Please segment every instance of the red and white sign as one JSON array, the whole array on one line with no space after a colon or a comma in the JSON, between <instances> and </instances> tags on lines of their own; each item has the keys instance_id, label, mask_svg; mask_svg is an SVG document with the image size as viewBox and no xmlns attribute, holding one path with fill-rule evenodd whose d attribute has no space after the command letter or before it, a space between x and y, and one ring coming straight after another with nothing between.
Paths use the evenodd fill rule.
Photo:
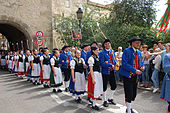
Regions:
<instances>
[{"instance_id":1,"label":"red and white sign","mask_svg":"<svg viewBox=\"0 0 170 113\"><path fill-rule=\"evenodd\" d=\"M43 37L43 32L41 31L37 31L36 34L37 37L39 38Z\"/></svg>"},{"instance_id":2,"label":"red and white sign","mask_svg":"<svg viewBox=\"0 0 170 113\"><path fill-rule=\"evenodd\" d=\"M36 43L38 46L42 46L43 44L43 40L42 39L38 39L37 38Z\"/></svg>"}]
</instances>

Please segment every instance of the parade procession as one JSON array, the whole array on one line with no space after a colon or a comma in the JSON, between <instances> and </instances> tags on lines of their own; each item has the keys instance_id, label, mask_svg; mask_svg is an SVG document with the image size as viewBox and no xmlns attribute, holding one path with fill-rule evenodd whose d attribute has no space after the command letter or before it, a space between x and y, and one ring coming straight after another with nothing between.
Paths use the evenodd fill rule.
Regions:
<instances>
[{"instance_id":1,"label":"parade procession","mask_svg":"<svg viewBox=\"0 0 170 113\"><path fill-rule=\"evenodd\" d=\"M0 113L170 113L170 23L170 0L0 0Z\"/></svg>"}]
</instances>

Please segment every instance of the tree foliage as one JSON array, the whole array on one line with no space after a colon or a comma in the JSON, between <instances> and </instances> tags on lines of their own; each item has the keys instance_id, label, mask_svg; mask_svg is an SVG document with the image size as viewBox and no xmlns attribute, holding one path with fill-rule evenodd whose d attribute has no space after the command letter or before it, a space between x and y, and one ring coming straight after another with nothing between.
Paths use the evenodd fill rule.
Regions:
<instances>
[{"instance_id":1,"label":"tree foliage","mask_svg":"<svg viewBox=\"0 0 170 113\"><path fill-rule=\"evenodd\" d=\"M116 0L114 3L113 13L115 13L117 14L113 16L116 16L116 18L120 25L123 24L128 24L142 27L146 27L151 28L155 20L156 14L156 9L154 7L154 3L158 0Z\"/></svg>"},{"instance_id":2,"label":"tree foliage","mask_svg":"<svg viewBox=\"0 0 170 113\"><path fill-rule=\"evenodd\" d=\"M152 47L154 42L159 40L155 38L157 32L152 26L155 19L155 10L153 7L153 2L158 0L118 0L120 1L115 1L113 9L110 9L110 15L107 14L100 11L106 10L92 6L87 5L84 5L83 10L82 29L81 27L82 33L82 44L86 43L90 43L95 40L100 43L104 41L105 37L111 40L113 49L117 49L117 47L121 46L124 48L128 47L128 45L127 41L133 36L138 36L144 39L143 44L146 44L150 46L148 47ZM63 38L60 39L67 41L66 42L70 45L80 45L80 44L78 40L72 40L72 38L70 30L79 28L78 20L77 19L76 14L73 14L67 17L66 18L63 13L63 15L58 15L56 18L57 23L56 27L56 31L60 33L61 34L62 33ZM159 38L167 39L164 37L169 37L165 34L161 34ZM99 27L98 25L97 23L99 23Z\"/></svg>"}]
</instances>

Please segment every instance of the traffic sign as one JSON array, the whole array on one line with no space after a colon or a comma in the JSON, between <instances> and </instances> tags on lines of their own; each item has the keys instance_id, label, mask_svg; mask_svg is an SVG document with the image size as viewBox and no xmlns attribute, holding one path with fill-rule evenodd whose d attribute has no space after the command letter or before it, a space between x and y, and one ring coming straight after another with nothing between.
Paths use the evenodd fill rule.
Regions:
<instances>
[{"instance_id":1,"label":"traffic sign","mask_svg":"<svg viewBox=\"0 0 170 113\"><path fill-rule=\"evenodd\" d=\"M39 38L43 37L43 32L41 31L37 31L36 34L37 37Z\"/></svg>"},{"instance_id":2,"label":"traffic sign","mask_svg":"<svg viewBox=\"0 0 170 113\"><path fill-rule=\"evenodd\" d=\"M37 38L36 43L38 46L42 46L43 44L43 40L42 39L38 39Z\"/></svg>"}]
</instances>

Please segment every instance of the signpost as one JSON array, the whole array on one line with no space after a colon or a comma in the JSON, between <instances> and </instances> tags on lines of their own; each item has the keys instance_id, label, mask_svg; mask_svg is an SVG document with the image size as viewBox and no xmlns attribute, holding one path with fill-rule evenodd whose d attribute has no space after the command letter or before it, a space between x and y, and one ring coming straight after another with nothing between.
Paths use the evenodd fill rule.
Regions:
<instances>
[{"instance_id":1,"label":"signpost","mask_svg":"<svg viewBox=\"0 0 170 113\"><path fill-rule=\"evenodd\" d=\"M37 31L36 34L37 37L39 38L43 37L43 32L41 31Z\"/></svg>"},{"instance_id":2,"label":"signpost","mask_svg":"<svg viewBox=\"0 0 170 113\"><path fill-rule=\"evenodd\" d=\"M36 43L38 46L42 46L43 44L43 40L42 39L38 39L37 38Z\"/></svg>"},{"instance_id":3,"label":"signpost","mask_svg":"<svg viewBox=\"0 0 170 113\"><path fill-rule=\"evenodd\" d=\"M43 32L41 31L37 31L36 33L37 41L36 39L36 44L38 47L39 50L39 47L43 45L43 40L41 39L43 36ZM33 44L33 39L32 42Z\"/></svg>"}]
</instances>

